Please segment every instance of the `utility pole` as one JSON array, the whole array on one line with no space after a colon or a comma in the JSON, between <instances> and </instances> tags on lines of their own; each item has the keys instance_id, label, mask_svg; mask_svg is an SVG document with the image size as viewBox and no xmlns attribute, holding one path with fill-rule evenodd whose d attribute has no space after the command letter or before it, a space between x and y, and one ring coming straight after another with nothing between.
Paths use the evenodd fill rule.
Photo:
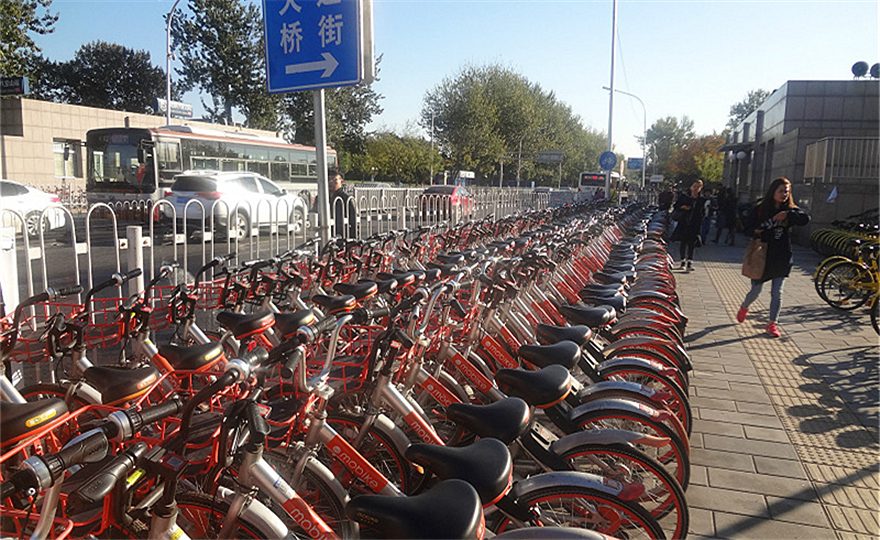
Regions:
<instances>
[{"instance_id":1,"label":"utility pole","mask_svg":"<svg viewBox=\"0 0 880 540\"><path fill-rule=\"evenodd\" d=\"M612 32L611 39L611 57L610 80L609 105L608 138L608 152L613 151L613 114L615 79L615 57L617 33L617 0L613 0ZM605 190L606 198L610 198L611 181L611 170L606 171Z\"/></svg>"},{"instance_id":2,"label":"utility pole","mask_svg":"<svg viewBox=\"0 0 880 540\"><path fill-rule=\"evenodd\" d=\"M172 8L168 14L166 24L166 126L170 125L171 119L171 60L172 56L171 47L171 26L175 10L180 0L176 0Z\"/></svg>"}]
</instances>

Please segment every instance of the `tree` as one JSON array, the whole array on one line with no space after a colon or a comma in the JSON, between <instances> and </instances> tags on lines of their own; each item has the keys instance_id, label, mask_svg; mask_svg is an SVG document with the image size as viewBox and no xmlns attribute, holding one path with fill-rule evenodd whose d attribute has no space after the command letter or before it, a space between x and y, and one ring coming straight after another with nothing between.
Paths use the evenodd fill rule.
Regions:
<instances>
[{"instance_id":1,"label":"tree","mask_svg":"<svg viewBox=\"0 0 880 540\"><path fill-rule=\"evenodd\" d=\"M686 116L682 116L681 121L671 116L656 121L647 131L647 144L651 150L652 172L656 169L658 174L670 174L669 162L677 148L684 146L690 140L694 138L694 123Z\"/></svg>"},{"instance_id":2,"label":"tree","mask_svg":"<svg viewBox=\"0 0 880 540\"><path fill-rule=\"evenodd\" d=\"M471 170L487 182L495 183L500 176L503 161L505 181L514 180L521 163L521 180L556 185L560 166L537 164L537 153L542 150L561 150L564 156L563 167L564 183L570 184L582 169L597 166L598 157L604 144L600 135L585 128L569 106L558 101L552 92L547 92L521 75L499 65L467 66L457 74L447 78L426 94L419 123L426 130L430 130L433 118L434 136L440 152L453 170Z\"/></svg>"},{"instance_id":3,"label":"tree","mask_svg":"<svg viewBox=\"0 0 880 540\"><path fill-rule=\"evenodd\" d=\"M734 128L753 112L758 109L763 103L772 93L762 89L749 91L747 97L742 101L730 106L729 119L726 127L731 130L736 129Z\"/></svg>"},{"instance_id":4,"label":"tree","mask_svg":"<svg viewBox=\"0 0 880 540\"><path fill-rule=\"evenodd\" d=\"M149 51L138 51L116 44L96 41L82 46L71 61L62 63L44 62L41 69L42 75L36 92L38 96L60 102L116 110L153 114L153 102L156 97L165 95L166 76L164 70L151 64ZM123 69L108 69L107 66L123 66Z\"/></svg>"},{"instance_id":5,"label":"tree","mask_svg":"<svg viewBox=\"0 0 880 540\"><path fill-rule=\"evenodd\" d=\"M173 18L172 29L174 47L183 66L178 70L184 91L197 88L210 96L212 103L203 103L212 120L233 123L233 111L237 109L244 117L249 127L273 130L278 128L277 106L280 98L266 93L262 22L259 6L253 3L243 3L238 0L191 0L187 4L189 10Z\"/></svg>"},{"instance_id":6,"label":"tree","mask_svg":"<svg viewBox=\"0 0 880 540\"><path fill-rule=\"evenodd\" d=\"M707 183L720 182L723 165L723 154L716 150L725 142L724 137L714 134L692 138L673 150L673 154L668 162L667 172L676 180L687 184L701 178Z\"/></svg>"},{"instance_id":7,"label":"tree","mask_svg":"<svg viewBox=\"0 0 880 540\"><path fill-rule=\"evenodd\" d=\"M365 153L353 157L350 177L368 179L374 177L376 181L424 184L430 183L430 142L413 134L400 135L388 132L371 134L365 141Z\"/></svg>"},{"instance_id":8,"label":"tree","mask_svg":"<svg viewBox=\"0 0 880 540\"><path fill-rule=\"evenodd\" d=\"M52 33L58 18L57 14L53 15L48 11L53 0L0 0L0 75L8 77L17 76L29 76L33 73L34 63L34 58L41 50L32 39L31 33L43 35Z\"/></svg>"}]
</instances>

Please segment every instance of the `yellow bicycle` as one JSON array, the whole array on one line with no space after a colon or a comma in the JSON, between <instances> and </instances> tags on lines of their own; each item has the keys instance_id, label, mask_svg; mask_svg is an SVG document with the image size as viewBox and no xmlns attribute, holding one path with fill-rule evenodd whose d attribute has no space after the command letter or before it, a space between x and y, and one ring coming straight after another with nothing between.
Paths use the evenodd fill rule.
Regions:
<instances>
[{"instance_id":1,"label":"yellow bicycle","mask_svg":"<svg viewBox=\"0 0 880 540\"><path fill-rule=\"evenodd\" d=\"M855 260L845 259L834 260L824 268L816 283L819 294L829 305L838 309L847 310L853 310L863 305L880 291L880 274L877 257L878 244L860 246L858 250L858 256Z\"/></svg>"}]
</instances>

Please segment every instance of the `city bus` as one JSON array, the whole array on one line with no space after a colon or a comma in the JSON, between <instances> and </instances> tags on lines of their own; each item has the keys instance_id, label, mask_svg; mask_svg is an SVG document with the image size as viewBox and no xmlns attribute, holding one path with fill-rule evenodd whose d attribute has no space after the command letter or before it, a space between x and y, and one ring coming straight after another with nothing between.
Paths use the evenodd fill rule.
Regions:
<instances>
[{"instance_id":1,"label":"city bus","mask_svg":"<svg viewBox=\"0 0 880 540\"><path fill-rule=\"evenodd\" d=\"M88 131L86 136L87 160L86 193L89 204L100 202L110 203L142 201L154 203L165 195L175 175L191 170L242 171L256 172L272 180L291 193L306 190L314 193L317 189L316 148L291 144L279 138L189 126L165 126L156 128L102 128ZM327 167L337 167L337 153L328 147L327 152Z\"/></svg>"}]
</instances>

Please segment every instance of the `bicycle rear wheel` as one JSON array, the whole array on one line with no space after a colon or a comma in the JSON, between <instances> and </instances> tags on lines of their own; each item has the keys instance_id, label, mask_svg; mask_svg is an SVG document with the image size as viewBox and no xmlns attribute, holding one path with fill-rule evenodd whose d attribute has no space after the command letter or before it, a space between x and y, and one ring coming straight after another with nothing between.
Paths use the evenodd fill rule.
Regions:
<instances>
[{"instance_id":1,"label":"bicycle rear wheel","mask_svg":"<svg viewBox=\"0 0 880 540\"><path fill-rule=\"evenodd\" d=\"M874 282L873 276L869 270L851 262L842 261L829 267L822 278L820 286L823 297L832 307L843 310L853 310L865 304L870 297L870 291L866 286Z\"/></svg>"},{"instance_id":2,"label":"bicycle rear wheel","mask_svg":"<svg viewBox=\"0 0 880 540\"><path fill-rule=\"evenodd\" d=\"M229 512L229 506L225 501L214 498L206 494L193 492L181 494L177 496L178 511L177 524L190 538L207 539L217 538L224 519ZM242 539L267 539L273 536L261 531L259 524L251 523L241 515L236 522L236 528L232 533L231 538Z\"/></svg>"},{"instance_id":3,"label":"bicycle rear wheel","mask_svg":"<svg viewBox=\"0 0 880 540\"><path fill-rule=\"evenodd\" d=\"M668 538L685 538L689 527L689 511L684 491L675 479L660 463L636 449L622 444L610 445L580 445L566 451L561 455L570 465L573 470L608 477L624 483L641 483L646 491L636 501L656 519Z\"/></svg>"},{"instance_id":4,"label":"bicycle rear wheel","mask_svg":"<svg viewBox=\"0 0 880 540\"><path fill-rule=\"evenodd\" d=\"M622 539L666 539L663 530L649 512L636 503L625 501L607 493L580 486L567 486L561 485L537 490L521 495L517 500L518 505L531 509L539 517L528 525L540 527L569 527L593 530L600 533ZM500 515L490 527L497 534L520 527L505 515Z\"/></svg>"}]
</instances>

